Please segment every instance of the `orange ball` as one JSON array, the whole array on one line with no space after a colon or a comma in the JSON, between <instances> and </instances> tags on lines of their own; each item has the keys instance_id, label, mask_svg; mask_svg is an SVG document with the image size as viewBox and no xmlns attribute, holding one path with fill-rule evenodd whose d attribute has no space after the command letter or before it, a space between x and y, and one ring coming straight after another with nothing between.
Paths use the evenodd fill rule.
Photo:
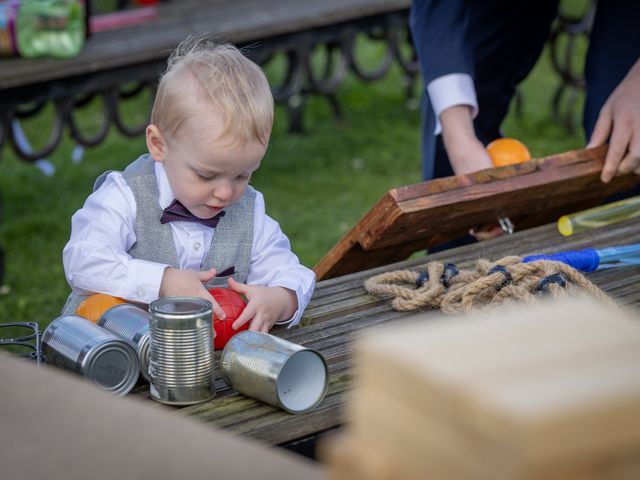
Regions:
<instances>
[{"instance_id":1,"label":"orange ball","mask_svg":"<svg viewBox=\"0 0 640 480\"><path fill-rule=\"evenodd\" d=\"M490 143L486 148L493 163L496 167L520 163L530 160L532 157L527 147L521 141L511 138L500 138Z\"/></svg>"},{"instance_id":2,"label":"orange ball","mask_svg":"<svg viewBox=\"0 0 640 480\"><path fill-rule=\"evenodd\" d=\"M93 294L81 302L76 311L77 314L95 323L99 320L103 313L110 308L118 304L127 303L123 299L105 294Z\"/></svg>"}]
</instances>

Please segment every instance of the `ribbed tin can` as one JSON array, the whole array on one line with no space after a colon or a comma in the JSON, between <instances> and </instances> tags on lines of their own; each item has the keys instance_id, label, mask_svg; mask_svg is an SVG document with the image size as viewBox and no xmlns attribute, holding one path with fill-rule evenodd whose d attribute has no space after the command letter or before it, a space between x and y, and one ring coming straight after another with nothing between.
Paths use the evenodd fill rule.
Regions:
<instances>
[{"instance_id":1,"label":"ribbed tin can","mask_svg":"<svg viewBox=\"0 0 640 480\"><path fill-rule=\"evenodd\" d=\"M123 303L114 306L105 311L102 316L98 319L97 324L98 325L130 343L137 352L140 368L140 372L147 381L150 381L149 372L150 339L149 322L149 314L143 309L133 304Z\"/></svg>"},{"instance_id":2,"label":"ribbed tin can","mask_svg":"<svg viewBox=\"0 0 640 480\"><path fill-rule=\"evenodd\" d=\"M115 335L80 316L72 314L59 317L50 323L44 332L42 338L42 349L46 361L59 367L77 372L89 379L100 388L123 396L130 391L136 383L139 372L138 358L134 349L128 342L119 338Z\"/></svg>"},{"instance_id":3,"label":"ribbed tin can","mask_svg":"<svg viewBox=\"0 0 640 480\"><path fill-rule=\"evenodd\" d=\"M230 387L242 393L295 414L307 412L313 408L324 398L328 385L328 368L325 360L320 353L269 334L252 331L243 331L231 338L223 350L220 361L222 377Z\"/></svg>"},{"instance_id":4,"label":"ribbed tin can","mask_svg":"<svg viewBox=\"0 0 640 480\"><path fill-rule=\"evenodd\" d=\"M156 300L150 304L150 388L151 398L162 403L177 405L187 405L207 401L215 395L214 380L214 356L212 318L212 306L209 301L194 297L168 297Z\"/></svg>"}]
</instances>

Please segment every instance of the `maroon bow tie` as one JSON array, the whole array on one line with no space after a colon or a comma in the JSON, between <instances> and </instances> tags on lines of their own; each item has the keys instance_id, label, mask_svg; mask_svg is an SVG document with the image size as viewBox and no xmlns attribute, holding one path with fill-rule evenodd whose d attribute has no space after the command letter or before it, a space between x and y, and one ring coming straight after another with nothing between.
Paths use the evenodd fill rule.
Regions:
<instances>
[{"instance_id":1,"label":"maroon bow tie","mask_svg":"<svg viewBox=\"0 0 640 480\"><path fill-rule=\"evenodd\" d=\"M213 217L208 219L202 219L195 216L181 204L178 200L174 200L168 207L164 209L160 221L163 224L174 221L183 221L198 222L211 228L216 227L220 219L225 215L225 211L221 211Z\"/></svg>"}]
</instances>

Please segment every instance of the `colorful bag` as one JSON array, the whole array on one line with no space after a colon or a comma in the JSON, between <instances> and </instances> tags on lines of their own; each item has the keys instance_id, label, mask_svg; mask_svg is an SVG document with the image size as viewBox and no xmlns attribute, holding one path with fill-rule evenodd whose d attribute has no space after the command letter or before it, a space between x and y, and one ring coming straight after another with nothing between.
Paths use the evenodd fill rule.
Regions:
<instances>
[{"instance_id":1,"label":"colorful bag","mask_svg":"<svg viewBox=\"0 0 640 480\"><path fill-rule=\"evenodd\" d=\"M86 36L86 9L84 0L10 0L0 2L0 55L19 56L27 58L34 58L48 56L59 58L68 58L77 55L83 47Z\"/></svg>"}]
</instances>

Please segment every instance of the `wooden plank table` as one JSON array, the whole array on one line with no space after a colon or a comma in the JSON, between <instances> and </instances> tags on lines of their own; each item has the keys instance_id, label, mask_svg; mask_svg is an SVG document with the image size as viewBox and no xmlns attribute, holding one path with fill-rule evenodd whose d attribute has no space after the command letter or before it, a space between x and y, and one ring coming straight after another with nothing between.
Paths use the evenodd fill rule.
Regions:
<instances>
[{"instance_id":1,"label":"wooden plank table","mask_svg":"<svg viewBox=\"0 0 640 480\"><path fill-rule=\"evenodd\" d=\"M604 228L591 230L571 237L562 237L557 231L555 225L546 225L488 241L474 244L382 267L338 277L318 283L314 296L303 318L304 325L290 330L275 328L272 333L293 342L315 349L323 354L329 364L330 384L327 395L316 409L304 415L292 415L230 390L217 375L216 384L217 396L212 401L180 409L180 413L240 435L248 436L273 445L285 445L303 439L308 439L342 424L345 403L352 381L351 365L353 341L360 332L369 328L396 321L412 313L392 311L389 300L376 298L367 294L362 283L372 275L390 270L411 268L420 269L429 261L436 260L456 263L460 268L470 268L478 258L497 260L505 255L537 253L549 253L562 250L619 245L640 242L640 218ZM640 266L599 271L589 274L588 278L620 302L640 310ZM133 396L148 398L148 386L142 385L134 389Z\"/></svg>"}]
</instances>

